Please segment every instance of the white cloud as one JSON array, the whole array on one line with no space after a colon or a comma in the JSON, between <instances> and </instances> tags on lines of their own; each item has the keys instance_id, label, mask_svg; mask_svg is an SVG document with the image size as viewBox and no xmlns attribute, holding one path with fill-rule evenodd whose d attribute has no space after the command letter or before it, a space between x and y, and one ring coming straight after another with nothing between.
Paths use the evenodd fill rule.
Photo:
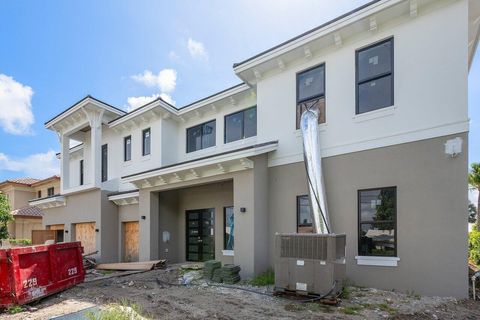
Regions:
<instances>
[{"instance_id":1,"label":"white cloud","mask_svg":"<svg viewBox=\"0 0 480 320\"><path fill-rule=\"evenodd\" d=\"M202 42L196 41L191 38L189 38L187 42L187 48L192 58L200 60L207 61L208 59L208 53L205 48L204 44Z\"/></svg>"},{"instance_id":2,"label":"white cloud","mask_svg":"<svg viewBox=\"0 0 480 320\"><path fill-rule=\"evenodd\" d=\"M173 69L162 69L157 75L153 74L150 70L146 70L141 74L133 75L132 79L145 85L149 87L158 87L162 92L166 93L170 93L174 91L176 86L177 72Z\"/></svg>"},{"instance_id":3,"label":"white cloud","mask_svg":"<svg viewBox=\"0 0 480 320\"><path fill-rule=\"evenodd\" d=\"M52 150L42 153L33 154L24 158L12 159L3 153L0 153L0 171L6 171L19 172L23 173L26 177L41 178L45 178L50 176L59 174L59 161L56 157L56 153Z\"/></svg>"},{"instance_id":4,"label":"white cloud","mask_svg":"<svg viewBox=\"0 0 480 320\"><path fill-rule=\"evenodd\" d=\"M125 108L127 108L127 112L130 112L156 99L160 97L162 99L168 103L175 106L175 102L170 95L165 93L160 93L162 94L154 94L150 96L148 96L128 97L127 100L128 106Z\"/></svg>"},{"instance_id":5,"label":"white cloud","mask_svg":"<svg viewBox=\"0 0 480 320\"><path fill-rule=\"evenodd\" d=\"M2 127L5 132L18 135L22 135L31 133L31 126L34 122L34 116L31 109L31 100L33 93L32 88L24 85L16 81L11 77L4 74L0 74L0 127Z\"/></svg>"}]
</instances>

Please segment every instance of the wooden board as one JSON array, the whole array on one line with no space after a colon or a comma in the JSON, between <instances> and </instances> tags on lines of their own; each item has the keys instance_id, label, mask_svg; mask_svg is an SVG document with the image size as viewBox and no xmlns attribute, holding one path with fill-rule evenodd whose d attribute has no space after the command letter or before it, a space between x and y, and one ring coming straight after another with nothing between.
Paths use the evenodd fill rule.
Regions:
<instances>
[{"instance_id":1,"label":"wooden board","mask_svg":"<svg viewBox=\"0 0 480 320\"><path fill-rule=\"evenodd\" d=\"M59 224L55 225L52 225L48 226L48 230L64 230L64 224Z\"/></svg>"},{"instance_id":2,"label":"wooden board","mask_svg":"<svg viewBox=\"0 0 480 320\"><path fill-rule=\"evenodd\" d=\"M138 220L133 222L124 222L124 229L123 227L124 233L124 262L134 262L139 260L139 224Z\"/></svg>"},{"instance_id":3,"label":"wooden board","mask_svg":"<svg viewBox=\"0 0 480 320\"><path fill-rule=\"evenodd\" d=\"M151 270L155 268L160 268L165 266L166 260L156 260L154 261L135 262L123 263L114 263L98 264L94 269L101 270L122 270L126 271L131 270Z\"/></svg>"},{"instance_id":4,"label":"wooden board","mask_svg":"<svg viewBox=\"0 0 480 320\"><path fill-rule=\"evenodd\" d=\"M75 241L80 241L85 253L95 252L96 248L96 244L95 223L93 222L89 223L79 223L75 225Z\"/></svg>"},{"instance_id":5,"label":"wooden board","mask_svg":"<svg viewBox=\"0 0 480 320\"><path fill-rule=\"evenodd\" d=\"M52 230L32 230L32 245L38 245L45 244L46 240L51 240L56 241L56 231Z\"/></svg>"}]
</instances>

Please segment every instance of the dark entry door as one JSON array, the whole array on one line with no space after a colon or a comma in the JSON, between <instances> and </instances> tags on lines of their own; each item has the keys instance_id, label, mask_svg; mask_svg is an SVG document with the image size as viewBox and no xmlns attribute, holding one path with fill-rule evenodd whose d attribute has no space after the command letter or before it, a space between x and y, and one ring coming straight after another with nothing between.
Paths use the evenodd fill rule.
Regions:
<instances>
[{"instance_id":1,"label":"dark entry door","mask_svg":"<svg viewBox=\"0 0 480 320\"><path fill-rule=\"evenodd\" d=\"M186 261L205 261L215 259L214 234L214 216L215 214L214 209L200 209L198 210L186 210L186 226L187 236L186 243Z\"/></svg>"}]
</instances>

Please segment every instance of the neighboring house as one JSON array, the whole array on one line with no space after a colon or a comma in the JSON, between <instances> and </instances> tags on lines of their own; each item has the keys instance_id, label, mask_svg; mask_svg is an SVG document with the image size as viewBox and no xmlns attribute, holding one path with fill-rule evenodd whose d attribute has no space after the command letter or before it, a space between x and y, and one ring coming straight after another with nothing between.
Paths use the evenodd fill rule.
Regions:
<instances>
[{"instance_id":1,"label":"neighboring house","mask_svg":"<svg viewBox=\"0 0 480 320\"><path fill-rule=\"evenodd\" d=\"M100 261L124 261L166 258L173 262L215 259L240 265L244 277L260 273L272 265L276 232L311 232L307 185L298 120L305 103L316 103L322 112L319 121L327 199L333 232L347 234L347 277L358 285L446 296L466 297L468 292L466 259L467 163L469 123L467 109L467 77L478 39L480 8L479 1L459 0L379 0L370 3L242 62L234 65L234 71L243 83L179 108L158 99L128 113L90 96L86 97L45 123L46 128L56 132L61 140L61 194L30 202L44 210L44 225L65 229L65 241L81 240L89 253L97 249ZM70 140L81 141L80 145L70 149Z\"/></svg>"},{"instance_id":2,"label":"neighboring house","mask_svg":"<svg viewBox=\"0 0 480 320\"><path fill-rule=\"evenodd\" d=\"M39 208L29 206L28 201L42 196L42 194L53 194L60 191L60 176L54 176L43 180L38 179L26 178L10 179L0 183L0 192L6 194L15 220L8 225L9 234L12 238L19 239L31 239L31 230L43 230L42 219L42 212Z\"/></svg>"}]
</instances>

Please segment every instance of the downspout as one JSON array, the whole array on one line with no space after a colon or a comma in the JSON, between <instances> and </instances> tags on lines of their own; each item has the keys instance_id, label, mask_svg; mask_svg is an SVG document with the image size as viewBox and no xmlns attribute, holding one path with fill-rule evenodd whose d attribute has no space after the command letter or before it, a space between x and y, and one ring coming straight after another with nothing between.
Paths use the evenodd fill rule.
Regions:
<instances>
[{"instance_id":1,"label":"downspout","mask_svg":"<svg viewBox=\"0 0 480 320\"><path fill-rule=\"evenodd\" d=\"M319 111L317 106L318 100L308 105L304 103L305 110L301 116L300 125L303 141L304 161L306 170L310 199L310 203L314 226L316 233L321 234L327 234L331 233L330 224L328 213L324 180L322 169L322 162L321 151L318 130L318 125Z\"/></svg>"}]
</instances>

